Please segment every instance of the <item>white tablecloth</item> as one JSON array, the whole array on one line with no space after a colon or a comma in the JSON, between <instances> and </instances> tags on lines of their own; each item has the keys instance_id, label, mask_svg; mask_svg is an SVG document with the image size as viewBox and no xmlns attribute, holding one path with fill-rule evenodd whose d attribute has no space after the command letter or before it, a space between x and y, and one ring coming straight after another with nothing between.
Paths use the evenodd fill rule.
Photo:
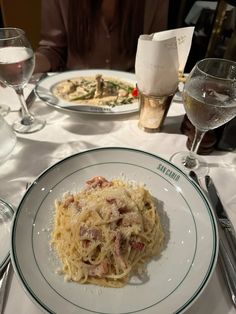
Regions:
<instances>
[{"instance_id":1,"label":"white tablecloth","mask_svg":"<svg viewBox=\"0 0 236 314\"><path fill-rule=\"evenodd\" d=\"M152 134L144 132L137 127L138 114L132 114L112 117L76 114L56 111L37 99L31 110L42 118L47 120L47 126L39 132L27 135L18 135L17 144L10 158L0 166L0 197L17 206L24 193L27 182L31 182L46 168L54 163L71 154L93 148L113 146L128 147L144 150L158 155L167 159L174 153L186 149L186 137L179 132L180 125L183 118L184 111L182 103L173 102L166 118L162 132ZM225 205L229 215L236 226L236 197L235 190L236 168L236 157L235 152L215 152L205 158L211 165L210 173ZM198 299L186 313L206 314L234 314L236 311L231 302L225 283L218 265L208 285ZM4 314L37 314L41 313L40 309L31 301L14 275L13 274ZM13 109L19 109L19 103L14 93L9 89L0 89L1 101L10 104ZM12 112L4 118L11 124L17 116L19 112Z\"/></svg>"}]
</instances>

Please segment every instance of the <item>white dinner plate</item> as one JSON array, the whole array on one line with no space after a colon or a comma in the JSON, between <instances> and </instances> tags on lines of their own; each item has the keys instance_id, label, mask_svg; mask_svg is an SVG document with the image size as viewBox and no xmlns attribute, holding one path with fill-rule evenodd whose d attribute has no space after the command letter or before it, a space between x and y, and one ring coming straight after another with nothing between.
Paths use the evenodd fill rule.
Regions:
<instances>
[{"instance_id":1,"label":"white dinner plate","mask_svg":"<svg viewBox=\"0 0 236 314\"><path fill-rule=\"evenodd\" d=\"M7 203L4 201L0 199L0 271L2 271L6 265L10 257L10 249L11 243L10 239L11 229L11 225L14 212L12 207Z\"/></svg>"},{"instance_id":2,"label":"white dinner plate","mask_svg":"<svg viewBox=\"0 0 236 314\"><path fill-rule=\"evenodd\" d=\"M35 92L38 97L49 105L54 107L54 108L66 110L72 112L91 114L125 114L135 112L139 110L138 100L131 104L127 104L113 107L107 106L94 106L86 104L78 104L66 101L52 94L52 88L55 84L65 80L79 77L94 76L97 74L101 74L104 76L115 78L136 86L136 79L135 74L119 71L96 69L92 70L77 70L64 72L50 76L42 80L36 85Z\"/></svg>"},{"instance_id":3,"label":"white dinner plate","mask_svg":"<svg viewBox=\"0 0 236 314\"><path fill-rule=\"evenodd\" d=\"M218 251L218 236L216 224L212 210L205 196L195 183L179 169L168 161L146 152L127 148L114 148L95 149L73 155L55 164L40 175L27 191L20 204L13 223L11 254L13 265L18 278L31 298L44 310L56 314L89 313L123 314L132 313L159 313L163 314L182 313L197 299L207 284L213 272L216 263ZM164 250L159 258L151 261L148 265L147 270L149 278L146 282L139 282L133 279L124 288L105 288L89 284L85 285L64 281L63 277L57 273L59 262L50 248L50 235L52 228L54 209L54 200L61 198L64 193L70 191L75 192L81 189L86 181L94 176L103 176L109 179L118 178L144 184L154 197L158 199L158 209L165 232L166 241Z\"/></svg>"}]
</instances>

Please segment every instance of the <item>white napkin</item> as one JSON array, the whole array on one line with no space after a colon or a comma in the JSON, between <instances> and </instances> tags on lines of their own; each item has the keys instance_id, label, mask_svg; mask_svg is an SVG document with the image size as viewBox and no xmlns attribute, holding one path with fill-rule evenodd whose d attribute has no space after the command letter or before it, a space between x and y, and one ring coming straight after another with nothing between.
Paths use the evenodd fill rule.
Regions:
<instances>
[{"instance_id":1,"label":"white napkin","mask_svg":"<svg viewBox=\"0 0 236 314\"><path fill-rule=\"evenodd\" d=\"M178 75L179 71L183 72L185 67L191 46L194 27L185 27L161 32L148 35L142 35L139 37L135 64L135 71L138 87L146 95L160 96L171 95L176 91L178 84Z\"/></svg>"}]
</instances>

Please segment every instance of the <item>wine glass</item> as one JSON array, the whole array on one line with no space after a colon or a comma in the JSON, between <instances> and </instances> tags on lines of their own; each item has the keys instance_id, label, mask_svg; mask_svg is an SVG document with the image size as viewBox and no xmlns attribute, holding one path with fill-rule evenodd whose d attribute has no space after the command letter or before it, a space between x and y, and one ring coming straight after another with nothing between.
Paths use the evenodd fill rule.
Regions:
<instances>
[{"instance_id":1,"label":"wine glass","mask_svg":"<svg viewBox=\"0 0 236 314\"><path fill-rule=\"evenodd\" d=\"M207 174L209 170L207 163L198 156L196 156L198 148L205 133L210 130L214 129L226 123L236 115L236 62L224 59L214 58L207 58L196 63L186 80L183 92L183 101L187 116L195 127L195 135L190 152L179 152L174 154L170 160L181 168L187 171L193 170L201 177Z\"/></svg>"},{"instance_id":2,"label":"wine glass","mask_svg":"<svg viewBox=\"0 0 236 314\"><path fill-rule=\"evenodd\" d=\"M23 92L24 87L26 86L32 74L34 69L35 61L34 53L27 39L23 30L16 28L0 28L0 81L4 84L13 88L18 96L22 107L22 117L13 123L13 128L16 132L23 133L32 133L37 131L43 128L46 122L35 117L29 111L26 104Z\"/></svg>"}]
</instances>

